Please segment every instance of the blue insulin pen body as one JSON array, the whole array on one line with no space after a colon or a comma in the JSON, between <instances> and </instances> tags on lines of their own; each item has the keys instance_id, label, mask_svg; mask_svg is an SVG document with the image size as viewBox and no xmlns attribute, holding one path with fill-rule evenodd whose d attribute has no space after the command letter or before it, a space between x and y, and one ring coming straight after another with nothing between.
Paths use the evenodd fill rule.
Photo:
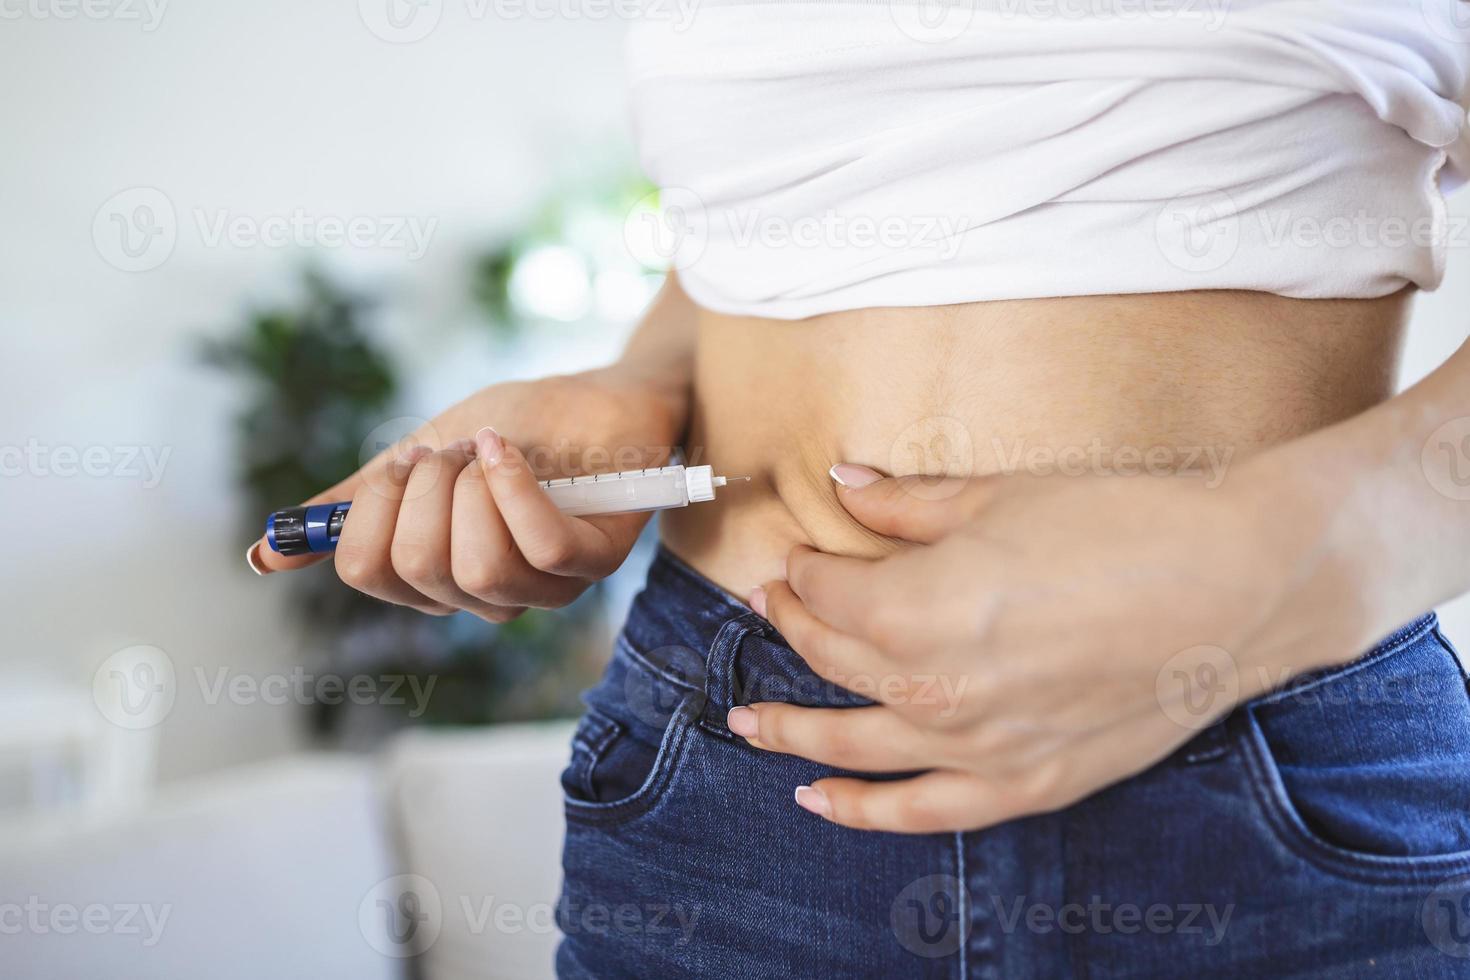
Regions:
<instances>
[{"instance_id":1,"label":"blue insulin pen body","mask_svg":"<svg viewBox=\"0 0 1470 980\"><path fill-rule=\"evenodd\" d=\"M350 502L336 502L282 509L271 514L267 521L265 536L268 546L279 554L290 556L334 551L347 514L351 506Z\"/></svg>"},{"instance_id":2,"label":"blue insulin pen body","mask_svg":"<svg viewBox=\"0 0 1470 980\"><path fill-rule=\"evenodd\" d=\"M543 481L539 484L558 510L572 517L660 510L714 500L717 488L727 485L727 478L714 475L710 465L692 466L676 465ZM273 551L288 556L334 552L351 505L347 501L285 508L270 515L266 524L266 542Z\"/></svg>"}]
</instances>

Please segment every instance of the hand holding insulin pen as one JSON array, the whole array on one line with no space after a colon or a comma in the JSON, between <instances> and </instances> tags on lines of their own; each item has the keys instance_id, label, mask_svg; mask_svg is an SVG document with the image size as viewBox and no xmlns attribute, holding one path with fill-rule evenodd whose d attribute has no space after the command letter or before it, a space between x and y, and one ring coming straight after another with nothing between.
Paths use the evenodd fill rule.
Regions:
<instances>
[{"instance_id":1,"label":"hand holding insulin pen","mask_svg":"<svg viewBox=\"0 0 1470 980\"><path fill-rule=\"evenodd\" d=\"M677 463L662 467L549 480L539 483L559 510L570 516L590 516L663 510L714 500L716 489L735 479L748 481L750 477L716 477L709 465L691 467ZM286 556L323 553L334 551L351 507L350 502L336 502L286 508L269 515L264 536L271 550Z\"/></svg>"}]
</instances>

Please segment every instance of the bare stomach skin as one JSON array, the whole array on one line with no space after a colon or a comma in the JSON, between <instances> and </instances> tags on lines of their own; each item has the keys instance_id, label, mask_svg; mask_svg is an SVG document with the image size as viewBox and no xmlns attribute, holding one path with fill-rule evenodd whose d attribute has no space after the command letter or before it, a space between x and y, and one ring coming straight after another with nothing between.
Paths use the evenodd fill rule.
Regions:
<instances>
[{"instance_id":1,"label":"bare stomach skin","mask_svg":"<svg viewBox=\"0 0 1470 980\"><path fill-rule=\"evenodd\" d=\"M1129 476L1182 470L1213 485L1229 479L1230 468L1252 453L1347 418L1391 396L1409 302L1408 290L1383 299L1307 301L1259 293L1223 291L1024 300L939 307L859 309L792 322L700 313L693 413L687 447L692 462L714 464L717 473L751 476L753 482L721 491L717 502L662 514L661 538L672 551L737 597L783 573L785 555L798 542L835 554L877 557L897 546L856 523L841 507L827 470L837 462L861 463L890 475L974 475L1015 473Z\"/></svg>"}]
</instances>

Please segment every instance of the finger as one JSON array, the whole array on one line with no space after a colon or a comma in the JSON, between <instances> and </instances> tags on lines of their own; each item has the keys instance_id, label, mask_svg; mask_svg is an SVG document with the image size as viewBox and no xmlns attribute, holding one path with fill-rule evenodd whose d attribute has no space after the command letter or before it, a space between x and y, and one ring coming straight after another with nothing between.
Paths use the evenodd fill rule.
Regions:
<instances>
[{"instance_id":1,"label":"finger","mask_svg":"<svg viewBox=\"0 0 1470 980\"><path fill-rule=\"evenodd\" d=\"M465 610L490 621L506 621L503 611L460 588L451 570L451 537L456 483L461 472L472 467L473 443L465 442L424 457L414 468L405 489L390 547L390 559L393 570L404 583L430 600L448 607Z\"/></svg>"},{"instance_id":2,"label":"finger","mask_svg":"<svg viewBox=\"0 0 1470 980\"><path fill-rule=\"evenodd\" d=\"M906 780L872 781L846 777L825 778L796 790L796 802L802 807L834 823L856 829L909 833L935 833L989 827L1027 812L1002 784L953 770L935 770Z\"/></svg>"},{"instance_id":3,"label":"finger","mask_svg":"<svg viewBox=\"0 0 1470 980\"><path fill-rule=\"evenodd\" d=\"M817 676L852 692L877 700L885 700L880 694L893 691L893 667L879 651L868 643L834 629L812 615L787 583L777 580L769 583L752 595L752 606L774 626Z\"/></svg>"},{"instance_id":4,"label":"finger","mask_svg":"<svg viewBox=\"0 0 1470 980\"><path fill-rule=\"evenodd\" d=\"M545 492L519 450L505 443L495 430L487 427L476 433L478 452L493 499L522 556L532 567L556 575L589 579L605 578L618 568L647 518L646 514L615 515L591 521L563 515Z\"/></svg>"},{"instance_id":5,"label":"finger","mask_svg":"<svg viewBox=\"0 0 1470 980\"><path fill-rule=\"evenodd\" d=\"M829 555L799 544L789 553L786 564L787 582L811 614L838 631L872 641L883 649L889 625L902 611L896 604L896 597L888 587L883 562Z\"/></svg>"},{"instance_id":6,"label":"finger","mask_svg":"<svg viewBox=\"0 0 1470 980\"><path fill-rule=\"evenodd\" d=\"M864 772L900 772L931 767L938 764L925 737L890 708L879 706L851 708L810 708L773 702L737 707L728 712L727 726L756 748L796 756L833 767Z\"/></svg>"},{"instance_id":7,"label":"finger","mask_svg":"<svg viewBox=\"0 0 1470 980\"><path fill-rule=\"evenodd\" d=\"M1163 760L1194 734L1160 715L1131 719L1105 731L1062 743L1047 757L1019 767L996 758L983 774L938 770L908 780L879 782L843 777L827 778L798 789L798 802L807 809L837 823L855 828L910 833L977 830L1018 818L1065 808L1112 784L1143 771Z\"/></svg>"},{"instance_id":8,"label":"finger","mask_svg":"<svg viewBox=\"0 0 1470 980\"><path fill-rule=\"evenodd\" d=\"M392 494L394 486L401 489L415 463L434 449L427 443L437 438L430 427L425 426L418 432L379 453L352 475L302 502L301 506L355 500L362 487L376 487L381 492ZM246 553L247 563L258 574L264 575L279 571L289 571L311 566L331 557L330 553L284 556L272 550L263 535L249 546Z\"/></svg>"},{"instance_id":9,"label":"finger","mask_svg":"<svg viewBox=\"0 0 1470 980\"><path fill-rule=\"evenodd\" d=\"M920 543L933 543L974 519L996 492L1001 478L993 476L973 478L912 476L885 478L868 467L844 463L833 466L829 473L838 485L837 497L847 511L863 525L880 534Z\"/></svg>"},{"instance_id":10,"label":"finger","mask_svg":"<svg viewBox=\"0 0 1470 980\"><path fill-rule=\"evenodd\" d=\"M454 608L427 597L402 580L393 567L391 550L404 491L413 471L393 466L384 475L384 479L361 483L352 499L352 509L344 525L333 557L338 576L344 583L360 592L394 604L408 606L433 615L448 615ZM427 454L415 452L409 457L416 462Z\"/></svg>"},{"instance_id":11,"label":"finger","mask_svg":"<svg viewBox=\"0 0 1470 980\"><path fill-rule=\"evenodd\" d=\"M517 614L527 606L551 608L568 604L587 588L587 581L556 576L531 568L520 554L496 507L481 467L473 464L462 469L455 485L451 529L451 573L459 588L487 603Z\"/></svg>"}]
</instances>

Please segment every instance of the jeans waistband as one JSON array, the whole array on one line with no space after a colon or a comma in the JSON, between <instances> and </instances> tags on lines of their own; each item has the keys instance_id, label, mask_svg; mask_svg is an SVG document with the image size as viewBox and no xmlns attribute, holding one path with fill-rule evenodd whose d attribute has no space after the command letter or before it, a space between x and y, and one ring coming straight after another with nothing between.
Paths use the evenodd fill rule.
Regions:
<instances>
[{"instance_id":1,"label":"jeans waistband","mask_svg":"<svg viewBox=\"0 0 1470 980\"><path fill-rule=\"evenodd\" d=\"M702 686L705 692L704 726L720 734L728 734L724 717L733 706L761 701L779 701L817 707L847 707L873 703L816 676L771 624L661 546L648 572L645 588L635 599L621 639L645 661L656 663L661 672L682 678L690 686Z\"/></svg>"},{"instance_id":2,"label":"jeans waistband","mask_svg":"<svg viewBox=\"0 0 1470 980\"><path fill-rule=\"evenodd\" d=\"M686 687L702 687L705 693L704 728L726 735L725 716L733 706L761 701L779 701L817 707L844 707L871 704L870 700L817 677L771 624L660 545L648 572L646 585L634 601L622 638L644 661L657 661L660 672L680 679ZM1390 654L1438 623L1432 611L1395 631L1350 663L1295 677L1284 689L1256 700L1270 700Z\"/></svg>"}]
</instances>

